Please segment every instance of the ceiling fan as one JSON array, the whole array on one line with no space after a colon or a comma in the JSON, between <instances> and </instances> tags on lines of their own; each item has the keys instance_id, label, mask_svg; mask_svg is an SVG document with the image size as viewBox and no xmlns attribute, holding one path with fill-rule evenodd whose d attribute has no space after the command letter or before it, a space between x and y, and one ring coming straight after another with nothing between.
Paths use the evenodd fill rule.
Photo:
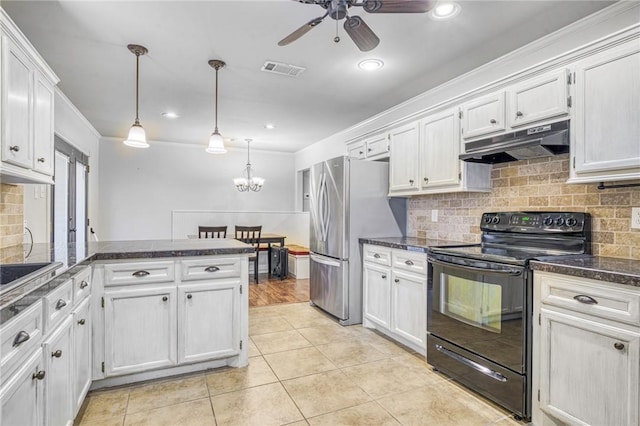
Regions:
<instances>
[{"instance_id":1,"label":"ceiling fan","mask_svg":"<svg viewBox=\"0 0 640 426\"><path fill-rule=\"evenodd\" d=\"M346 32L361 51L366 52L372 50L379 44L380 40L360 16L349 16L348 11L351 7L362 7L366 12L373 13L426 13L436 5L437 0L293 0L306 4L319 5L327 11L324 15L311 20L284 38L277 45L286 46L296 40L318 25L328 16L337 21L345 19L344 28ZM337 33L334 39L336 43L341 40Z\"/></svg>"}]
</instances>

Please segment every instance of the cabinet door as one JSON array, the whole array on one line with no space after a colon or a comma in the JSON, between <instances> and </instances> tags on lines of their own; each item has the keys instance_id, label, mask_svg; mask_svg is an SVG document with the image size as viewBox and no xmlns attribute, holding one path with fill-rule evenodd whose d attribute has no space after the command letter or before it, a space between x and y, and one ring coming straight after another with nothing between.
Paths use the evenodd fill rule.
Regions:
<instances>
[{"instance_id":1,"label":"cabinet door","mask_svg":"<svg viewBox=\"0 0 640 426\"><path fill-rule=\"evenodd\" d=\"M348 147L348 156L352 158L359 159L365 159L366 157L366 150L365 143L366 142L363 141L356 143Z\"/></svg>"},{"instance_id":2,"label":"cabinet door","mask_svg":"<svg viewBox=\"0 0 640 426\"><path fill-rule=\"evenodd\" d=\"M509 124L513 128L556 117L568 114L568 71L565 69L533 78L525 81L510 88L509 93L510 105L508 118Z\"/></svg>"},{"instance_id":3,"label":"cabinet door","mask_svg":"<svg viewBox=\"0 0 640 426\"><path fill-rule=\"evenodd\" d=\"M50 176L53 175L54 133L54 91L52 85L44 79L40 73L36 73L34 81L34 136L33 140L34 146L34 170Z\"/></svg>"},{"instance_id":4,"label":"cabinet door","mask_svg":"<svg viewBox=\"0 0 640 426\"><path fill-rule=\"evenodd\" d=\"M393 274L392 293L391 297L392 303L392 331L418 345L422 348L426 348L426 277L394 271Z\"/></svg>"},{"instance_id":5,"label":"cabinet door","mask_svg":"<svg viewBox=\"0 0 640 426\"><path fill-rule=\"evenodd\" d=\"M540 406L543 411L556 418L570 424L611 425L637 425L639 420L639 401L640 334L549 310L542 308L541 312L540 347L541 360L540 364Z\"/></svg>"},{"instance_id":6,"label":"cabinet door","mask_svg":"<svg viewBox=\"0 0 640 426\"><path fill-rule=\"evenodd\" d=\"M179 307L178 337L179 363L184 363L202 361L236 355L240 350L240 294L241 288L239 279L226 279L185 286L181 286L178 290Z\"/></svg>"},{"instance_id":7,"label":"cabinet door","mask_svg":"<svg viewBox=\"0 0 640 426\"><path fill-rule=\"evenodd\" d=\"M463 132L463 138L467 139L499 132L506 130L505 121L505 92L501 91L469 102L462 106Z\"/></svg>"},{"instance_id":8,"label":"cabinet door","mask_svg":"<svg viewBox=\"0 0 640 426\"><path fill-rule=\"evenodd\" d=\"M68 316L66 320L43 342L43 353L46 375L45 382L45 425L71 425L73 421L72 406L72 363L73 359L72 332L72 317Z\"/></svg>"},{"instance_id":9,"label":"cabinet door","mask_svg":"<svg viewBox=\"0 0 640 426\"><path fill-rule=\"evenodd\" d=\"M73 365L74 369L73 380L73 409L72 413L74 418L80 408L91 384L92 351L91 353L92 325L90 310L90 298L86 298L74 311L72 315L73 321L74 349L74 358Z\"/></svg>"},{"instance_id":10,"label":"cabinet door","mask_svg":"<svg viewBox=\"0 0 640 426\"><path fill-rule=\"evenodd\" d=\"M389 134L385 133L373 137L366 140L366 145L367 157L375 157L382 156L389 152Z\"/></svg>"},{"instance_id":11,"label":"cabinet door","mask_svg":"<svg viewBox=\"0 0 640 426\"><path fill-rule=\"evenodd\" d=\"M176 287L162 287L150 286L140 289L105 292L105 376L110 376L126 374L175 365L177 349Z\"/></svg>"},{"instance_id":12,"label":"cabinet door","mask_svg":"<svg viewBox=\"0 0 640 426\"><path fill-rule=\"evenodd\" d=\"M460 162L459 158L460 150L459 123L458 112L455 108L421 120L420 141L420 182L421 188L426 188L443 186L458 185L460 180Z\"/></svg>"},{"instance_id":13,"label":"cabinet door","mask_svg":"<svg viewBox=\"0 0 640 426\"><path fill-rule=\"evenodd\" d=\"M43 368L42 350L39 348L23 363L21 368L7 379L3 377L0 392L0 425L40 426L44 424L44 403L43 396L44 384L43 380L48 377ZM38 372L42 376L37 376Z\"/></svg>"},{"instance_id":14,"label":"cabinet door","mask_svg":"<svg viewBox=\"0 0 640 426\"><path fill-rule=\"evenodd\" d=\"M2 161L28 168L33 167L32 137L31 133L32 107L32 89L33 81L32 64L28 59L8 37L2 36L2 44L2 108L4 116L2 126Z\"/></svg>"},{"instance_id":15,"label":"cabinet door","mask_svg":"<svg viewBox=\"0 0 640 426\"><path fill-rule=\"evenodd\" d=\"M576 67L576 84L574 125L572 135L575 173L630 169L635 168L640 177L640 121L637 116L640 109L640 44L635 40L580 61Z\"/></svg>"},{"instance_id":16,"label":"cabinet door","mask_svg":"<svg viewBox=\"0 0 640 426\"><path fill-rule=\"evenodd\" d=\"M363 313L365 318L385 328L390 329L390 323L391 301L390 297L391 293L390 283L391 279L390 269L375 265L365 263L363 270Z\"/></svg>"},{"instance_id":17,"label":"cabinet door","mask_svg":"<svg viewBox=\"0 0 640 426\"><path fill-rule=\"evenodd\" d=\"M405 126L395 129L390 132L390 146L391 152L390 156L389 187L390 192L417 190L418 160L419 124L416 122Z\"/></svg>"}]
</instances>

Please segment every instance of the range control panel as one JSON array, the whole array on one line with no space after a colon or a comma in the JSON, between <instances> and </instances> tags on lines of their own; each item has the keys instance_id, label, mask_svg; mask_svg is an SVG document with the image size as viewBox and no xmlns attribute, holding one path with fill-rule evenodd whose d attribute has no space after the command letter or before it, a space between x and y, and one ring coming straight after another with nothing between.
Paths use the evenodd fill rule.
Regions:
<instances>
[{"instance_id":1,"label":"range control panel","mask_svg":"<svg viewBox=\"0 0 640 426\"><path fill-rule=\"evenodd\" d=\"M590 229L589 224L590 217L588 213L580 212L497 212L493 213L483 213L480 226L483 231L499 231L512 232L535 233L567 233L582 232Z\"/></svg>"}]
</instances>

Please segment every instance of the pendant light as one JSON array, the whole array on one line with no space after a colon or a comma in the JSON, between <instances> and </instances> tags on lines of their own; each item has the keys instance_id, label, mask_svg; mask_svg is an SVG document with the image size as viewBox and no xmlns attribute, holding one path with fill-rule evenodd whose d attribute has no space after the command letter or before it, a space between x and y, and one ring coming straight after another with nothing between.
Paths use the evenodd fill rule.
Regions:
<instances>
[{"instance_id":1,"label":"pendant light","mask_svg":"<svg viewBox=\"0 0 640 426\"><path fill-rule=\"evenodd\" d=\"M251 139L246 139L248 147L247 148L247 162L246 167L243 171L243 176L233 180L236 187L238 191L243 192L251 191L256 192L260 191L266 179L254 176L250 161L250 145Z\"/></svg>"},{"instance_id":2,"label":"pendant light","mask_svg":"<svg viewBox=\"0 0 640 426\"><path fill-rule=\"evenodd\" d=\"M139 57L148 53L147 49L141 45L129 44L127 47L132 53L136 55L136 116L135 121L130 130L127 138L124 142L125 145L137 148L148 148L149 146L146 140L146 135L143 127L140 125L138 112L139 106L139 93L138 89L139 85Z\"/></svg>"},{"instance_id":3,"label":"pendant light","mask_svg":"<svg viewBox=\"0 0 640 426\"><path fill-rule=\"evenodd\" d=\"M206 152L214 154L223 154L227 152L227 151L224 145L223 138L220 134L218 130L218 71L227 64L221 60L209 60L208 63L211 67L215 69L216 73L215 86L215 127L213 133L211 134Z\"/></svg>"}]
</instances>

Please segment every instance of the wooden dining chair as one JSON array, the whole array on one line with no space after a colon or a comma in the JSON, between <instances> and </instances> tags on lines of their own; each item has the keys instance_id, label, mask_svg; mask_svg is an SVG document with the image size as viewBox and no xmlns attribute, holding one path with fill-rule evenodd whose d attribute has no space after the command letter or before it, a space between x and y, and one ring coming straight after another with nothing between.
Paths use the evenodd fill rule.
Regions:
<instances>
[{"instance_id":1,"label":"wooden dining chair","mask_svg":"<svg viewBox=\"0 0 640 426\"><path fill-rule=\"evenodd\" d=\"M261 230L262 226L235 226L235 239L239 240L245 243L252 245L255 249L255 255L249 257L249 261L254 263L254 275L255 283L258 283L258 271L259 257Z\"/></svg>"},{"instance_id":2,"label":"wooden dining chair","mask_svg":"<svg viewBox=\"0 0 640 426\"><path fill-rule=\"evenodd\" d=\"M226 238L227 226L198 226L198 238Z\"/></svg>"}]
</instances>

